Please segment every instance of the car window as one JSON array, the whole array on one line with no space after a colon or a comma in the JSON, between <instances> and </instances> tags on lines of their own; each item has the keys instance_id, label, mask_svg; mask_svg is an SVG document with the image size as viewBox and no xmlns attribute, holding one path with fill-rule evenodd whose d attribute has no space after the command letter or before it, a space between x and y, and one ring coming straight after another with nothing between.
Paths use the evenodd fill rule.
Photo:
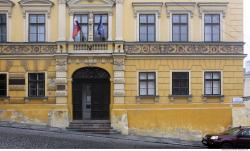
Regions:
<instances>
[{"instance_id":1,"label":"car window","mask_svg":"<svg viewBox=\"0 0 250 151\"><path fill-rule=\"evenodd\" d=\"M241 137L250 137L250 130L248 129L241 131L240 134Z\"/></svg>"},{"instance_id":2,"label":"car window","mask_svg":"<svg viewBox=\"0 0 250 151\"><path fill-rule=\"evenodd\" d=\"M236 128L232 128L224 132L223 133L223 134L228 135L237 135L240 131L240 130L237 126Z\"/></svg>"}]
</instances>

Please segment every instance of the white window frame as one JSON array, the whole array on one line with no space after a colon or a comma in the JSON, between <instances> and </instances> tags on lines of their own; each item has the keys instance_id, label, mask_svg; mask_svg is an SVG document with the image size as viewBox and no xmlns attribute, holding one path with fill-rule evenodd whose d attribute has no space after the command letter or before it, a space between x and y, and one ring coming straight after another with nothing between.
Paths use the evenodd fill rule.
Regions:
<instances>
[{"instance_id":1,"label":"white window frame","mask_svg":"<svg viewBox=\"0 0 250 151\"><path fill-rule=\"evenodd\" d=\"M224 95L223 89L224 91L223 84L224 82L223 81L224 77L223 79L223 71L221 70L203 70L203 74L201 75L203 75L202 79L203 77L202 82L202 86L203 84L202 89L202 94L205 95L206 95L205 92L205 72L220 72L221 76L220 82L221 80L220 86L221 84L220 88L221 86L221 91L220 89L221 95L220 93L221 96Z\"/></svg>"},{"instance_id":2,"label":"white window frame","mask_svg":"<svg viewBox=\"0 0 250 151\"><path fill-rule=\"evenodd\" d=\"M36 14L41 14L45 15L45 41L43 42L49 42L50 40L50 34L51 36L50 28L51 20L50 22L50 17L48 17L48 13L46 12L40 11L42 12L37 11L33 12L34 11L28 11L26 12L25 23L25 41L28 42L29 42L29 15Z\"/></svg>"},{"instance_id":3,"label":"white window frame","mask_svg":"<svg viewBox=\"0 0 250 151\"><path fill-rule=\"evenodd\" d=\"M6 97L10 96L9 95L9 73L7 72L0 72L0 74L6 74L6 78L7 82L6 81L7 86L6 89L7 93L6 91Z\"/></svg>"},{"instance_id":4,"label":"white window frame","mask_svg":"<svg viewBox=\"0 0 250 151\"><path fill-rule=\"evenodd\" d=\"M158 96L158 71L156 70L137 70L137 78L136 76L137 80L137 85L136 83L137 87L137 96L140 96L140 91L139 87L140 81L140 73L145 72L143 73L147 73L154 72L155 74L155 83L156 81L155 86L155 96Z\"/></svg>"},{"instance_id":5,"label":"white window frame","mask_svg":"<svg viewBox=\"0 0 250 151\"><path fill-rule=\"evenodd\" d=\"M159 41L160 40L159 36L160 38L160 27L159 18L160 16L158 11L139 11L138 13L137 11L136 18L136 25L134 26L136 26L135 30L136 28L136 33L135 37L136 41L140 42L138 41L140 41L139 37L140 39L140 30L139 32L140 23L139 16L141 15L145 15L154 14L155 16L155 26L156 26L155 30L156 28L155 33L155 42Z\"/></svg>"},{"instance_id":6,"label":"white window frame","mask_svg":"<svg viewBox=\"0 0 250 151\"><path fill-rule=\"evenodd\" d=\"M192 84L191 86L192 83L191 70L170 70L170 90L169 88L170 92L170 95L174 95L172 93L172 73L175 72L188 72L189 74L189 95L193 94L192 93Z\"/></svg>"},{"instance_id":7,"label":"white window frame","mask_svg":"<svg viewBox=\"0 0 250 151\"><path fill-rule=\"evenodd\" d=\"M40 73L44 73L45 75L45 96L43 97L47 97L48 95L47 88L48 90L47 83L48 85L47 81L48 83L47 76L47 72L45 71L46 72L40 71L42 72L26 72L25 78L26 76L25 80L26 78L25 83L26 87L25 85L26 89L26 97L29 97L29 74L32 73L30 74L34 73L38 73L36 74Z\"/></svg>"},{"instance_id":8,"label":"white window frame","mask_svg":"<svg viewBox=\"0 0 250 151\"><path fill-rule=\"evenodd\" d=\"M208 15L211 14L216 14L220 15L220 41L218 42L222 42L224 40L224 36L225 36L223 33L225 25L224 24L224 20L223 13L221 12L216 12L218 11L212 12L213 11L209 12L211 11L207 12L203 12L202 15L202 22L201 20L202 24L202 27L201 38L204 43L205 41L205 30L204 32L205 28L205 15L208 14Z\"/></svg>"},{"instance_id":9,"label":"white window frame","mask_svg":"<svg viewBox=\"0 0 250 151\"><path fill-rule=\"evenodd\" d=\"M91 41L89 38L89 35L92 35L93 37L92 41L93 40L94 40L94 31L93 33L94 27L94 15L97 14L107 14L108 16L108 37L107 41L112 41L113 39L112 34L113 36L113 27L112 29L113 23L112 25L113 21L113 14L111 12L107 11L106 12L104 11L96 11L92 12L82 11L75 11L77 12L73 12L69 14L70 16L70 24L69 22L70 32L69 41L74 41L72 36L74 23L74 15L79 14L84 14L89 16L92 15L93 19L92 17L93 21L92 26L93 30L89 30L88 28L89 33L88 31L88 41ZM90 16L88 19L90 20ZM90 26L90 22L88 22L89 24Z\"/></svg>"},{"instance_id":10,"label":"white window frame","mask_svg":"<svg viewBox=\"0 0 250 151\"><path fill-rule=\"evenodd\" d=\"M187 14L188 16L188 41L186 42L193 41L192 22L191 18L192 20L191 13L188 11L170 11L169 26L170 27L169 30L169 39L172 43L173 42L172 31L173 31L172 26L172 20L173 14Z\"/></svg>"},{"instance_id":11,"label":"white window frame","mask_svg":"<svg viewBox=\"0 0 250 151\"><path fill-rule=\"evenodd\" d=\"M11 42L11 25L12 27L11 22L11 17L9 16L9 12L8 11L4 11L0 10L0 14L5 14L6 16L6 35L7 33L6 38L6 42Z\"/></svg>"}]
</instances>

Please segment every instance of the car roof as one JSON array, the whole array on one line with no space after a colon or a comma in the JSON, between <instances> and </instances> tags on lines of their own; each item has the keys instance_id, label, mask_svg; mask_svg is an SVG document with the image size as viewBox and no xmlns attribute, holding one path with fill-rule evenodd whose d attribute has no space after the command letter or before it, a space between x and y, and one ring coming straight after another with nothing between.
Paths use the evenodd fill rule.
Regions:
<instances>
[{"instance_id":1,"label":"car roof","mask_svg":"<svg viewBox=\"0 0 250 151\"><path fill-rule=\"evenodd\" d=\"M250 129L250 126L238 126L240 127L236 127L234 128L246 129Z\"/></svg>"}]
</instances>

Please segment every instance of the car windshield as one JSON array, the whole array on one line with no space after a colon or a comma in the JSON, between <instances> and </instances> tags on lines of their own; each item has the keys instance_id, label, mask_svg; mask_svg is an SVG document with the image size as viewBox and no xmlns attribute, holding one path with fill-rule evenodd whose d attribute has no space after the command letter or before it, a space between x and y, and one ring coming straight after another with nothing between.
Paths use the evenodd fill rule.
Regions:
<instances>
[{"instance_id":1,"label":"car windshield","mask_svg":"<svg viewBox=\"0 0 250 151\"><path fill-rule=\"evenodd\" d=\"M238 128L232 128L223 132L223 134L228 135L234 135L238 134L238 133L240 130L240 128L236 127Z\"/></svg>"}]
</instances>

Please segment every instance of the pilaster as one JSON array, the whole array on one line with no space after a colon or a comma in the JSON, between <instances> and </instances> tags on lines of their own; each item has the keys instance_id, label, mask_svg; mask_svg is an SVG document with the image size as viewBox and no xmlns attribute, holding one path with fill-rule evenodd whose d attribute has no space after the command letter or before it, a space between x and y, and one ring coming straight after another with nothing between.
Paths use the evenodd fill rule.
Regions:
<instances>
[{"instance_id":1,"label":"pilaster","mask_svg":"<svg viewBox=\"0 0 250 151\"><path fill-rule=\"evenodd\" d=\"M61 55L56 55L56 104L67 104L67 72L67 55L63 55L63 54Z\"/></svg>"},{"instance_id":2,"label":"pilaster","mask_svg":"<svg viewBox=\"0 0 250 151\"><path fill-rule=\"evenodd\" d=\"M108 41L112 41L113 37L112 39L112 16L113 16L111 12L108 14Z\"/></svg>"},{"instance_id":3,"label":"pilaster","mask_svg":"<svg viewBox=\"0 0 250 151\"><path fill-rule=\"evenodd\" d=\"M58 0L58 24L59 22L58 27L58 41L66 41L66 0Z\"/></svg>"},{"instance_id":4,"label":"pilaster","mask_svg":"<svg viewBox=\"0 0 250 151\"><path fill-rule=\"evenodd\" d=\"M93 14L91 11L89 14L89 25L88 29L89 27L88 41L93 41L94 37L93 39L94 35L93 30L94 26L93 28L94 24L94 19Z\"/></svg>"},{"instance_id":5,"label":"pilaster","mask_svg":"<svg viewBox=\"0 0 250 151\"><path fill-rule=\"evenodd\" d=\"M116 37L115 39L119 41L123 40L123 4L124 0L116 0Z\"/></svg>"},{"instance_id":6,"label":"pilaster","mask_svg":"<svg viewBox=\"0 0 250 151\"><path fill-rule=\"evenodd\" d=\"M125 54L121 53L115 53L117 54L113 54L114 62L113 70L114 72L114 104L124 104L125 102Z\"/></svg>"}]
</instances>

